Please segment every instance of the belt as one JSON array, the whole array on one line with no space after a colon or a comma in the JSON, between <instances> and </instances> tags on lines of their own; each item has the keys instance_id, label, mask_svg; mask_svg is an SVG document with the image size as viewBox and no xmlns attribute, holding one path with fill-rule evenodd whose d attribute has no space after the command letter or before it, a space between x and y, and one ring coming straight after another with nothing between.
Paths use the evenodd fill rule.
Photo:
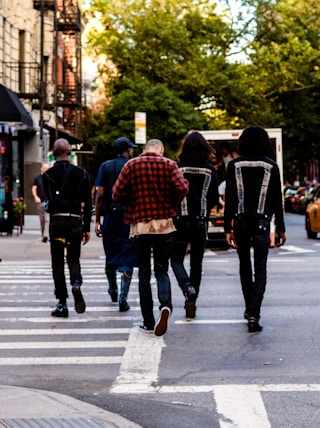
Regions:
<instances>
[{"instance_id":1,"label":"belt","mask_svg":"<svg viewBox=\"0 0 320 428\"><path fill-rule=\"evenodd\" d=\"M52 214L52 216L56 216L71 217L79 218L79 219L83 217L80 215L75 214L71 213L54 213L56 214Z\"/></svg>"}]
</instances>

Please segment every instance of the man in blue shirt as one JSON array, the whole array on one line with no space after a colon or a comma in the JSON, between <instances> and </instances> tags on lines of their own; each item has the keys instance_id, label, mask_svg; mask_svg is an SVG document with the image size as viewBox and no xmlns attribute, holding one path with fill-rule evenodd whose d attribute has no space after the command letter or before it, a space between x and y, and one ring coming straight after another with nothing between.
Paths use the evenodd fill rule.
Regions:
<instances>
[{"instance_id":1,"label":"man in blue shirt","mask_svg":"<svg viewBox=\"0 0 320 428\"><path fill-rule=\"evenodd\" d=\"M103 238L103 243L106 259L105 270L109 285L108 293L110 294L112 302L118 302L117 271L121 272L121 284L119 300L119 312L127 312L130 308L127 302L127 298L132 277L133 269L136 264L135 254L133 244L129 237L129 225L124 223L124 214L125 210L123 206L112 201L112 188L123 166L129 159L133 157L133 149L138 147L127 138L122 137L115 140L115 150L117 154L116 158L102 163L99 169L98 176L96 180L96 224L95 229L96 235ZM103 215L103 223L101 226L101 218Z\"/></svg>"}]
</instances>

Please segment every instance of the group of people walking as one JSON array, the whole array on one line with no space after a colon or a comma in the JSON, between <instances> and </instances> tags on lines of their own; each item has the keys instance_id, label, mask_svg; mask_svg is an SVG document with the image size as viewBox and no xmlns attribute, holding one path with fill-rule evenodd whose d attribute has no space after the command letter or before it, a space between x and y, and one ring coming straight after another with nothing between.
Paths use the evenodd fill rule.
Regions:
<instances>
[{"instance_id":1,"label":"group of people walking","mask_svg":"<svg viewBox=\"0 0 320 428\"><path fill-rule=\"evenodd\" d=\"M143 322L140 327L160 337L166 333L173 308L168 270L170 263L184 298L186 318L195 318L202 273L202 262L206 244L208 219L212 208L218 204L219 198L217 173L212 163L212 149L200 132L190 131L183 140L178 163L164 156L164 144L158 139L150 139L139 156L133 157L135 146L128 138L122 137L115 141L116 158L101 163L95 185L96 235L102 238L106 258L105 269L111 301L118 303L120 312L129 311L128 294L134 268L138 267L139 295ZM286 240L279 169L276 163L267 157L269 140L267 132L261 127L253 126L245 129L239 140L239 156L228 162L225 198L225 230L228 243L238 251L240 266L240 277L245 304L245 317L248 321L248 332L261 331L260 310L266 284L266 268L269 245L270 221L273 214L281 246ZM58 300L57 306L52 312L53 316L68 317L67 299L68 295L64 271L65 250L76 311L82 314L85 310L85 302L81 290L80 247L89 241L92 202L89 177L85 170L76 166L72 167L69 161L70 147L66 140L60 139L54 143L53 151L56 161L53 167L43 173L43 185L50 212L50 241L55 294ZM154 304L151 287L152 268L156 279L160 314L156 321L154 315ZM190 255L190 270L186 269L184 262L187 251ZM254 251L254 262L252 267L250 252L252 246ZM122 279L118 288L117 271Z\"/></svg>"}]
</instances>

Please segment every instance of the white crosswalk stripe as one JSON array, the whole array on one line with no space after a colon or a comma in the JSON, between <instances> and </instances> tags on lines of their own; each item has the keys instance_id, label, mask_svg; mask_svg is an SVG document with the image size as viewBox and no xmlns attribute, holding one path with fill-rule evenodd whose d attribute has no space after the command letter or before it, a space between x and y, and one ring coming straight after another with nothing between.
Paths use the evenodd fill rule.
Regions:
<instances>
[{"instance_id":1,"label":"white crosswalk stripe","mask_svg":"<svg viewBox=\"0 0 320 428\"><path fill-rule=\"evenodd\" d=\"M84 279L84 294L87 304L87 312L78 316L73 309L73 299L69 299L69 318L51 318L51 311L56 303L53 293L53 285L50 262L44 261L27 261L19 262L18 268L16 262L1 262L0 293L0 319L1 323L0 336L0 366L33 365L75 365L84 364L88 365L115 364L120 365L122 360L133 323L140 319L140 309L137 303L138 292L136 288L137 280L133 279L129 296L131 308L128 313L120 314L116 304L111 304L107 291L107 283L104 272L104 260L82 262L82 272ZM121 322L121 326L114 328L106 327L106 321ZM69 352L67 357L64 353L67 348ZM79 340L82 336L87 340ZM26 349L29 353L24 355ZM112 349L112 354L108 355Z\"/></svg>"}]
</instances>

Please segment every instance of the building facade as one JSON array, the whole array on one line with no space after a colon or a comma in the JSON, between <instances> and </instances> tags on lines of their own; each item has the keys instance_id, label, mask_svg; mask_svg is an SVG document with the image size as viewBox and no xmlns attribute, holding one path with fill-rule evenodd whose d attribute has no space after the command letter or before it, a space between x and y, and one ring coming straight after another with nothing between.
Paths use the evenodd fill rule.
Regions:
<instances>
[{"instance_id":1,"label":"building facade","mask_svg":"<svg viewBox=\"0 0 320 428\"><path fill-rule=\"evenodd\" d=\"M81 95L82 80L81 75L81 14L77 0L0 0L0 232L11 229L15 221L13 203L16 198L23 198L25 202L24 223L38 221L35 204L31 192L34 177L39 174L41 163L46 161L54 140L59 137L67 137L73 145L81 146L82 118Z\"/></svg>"}]
</instances>

